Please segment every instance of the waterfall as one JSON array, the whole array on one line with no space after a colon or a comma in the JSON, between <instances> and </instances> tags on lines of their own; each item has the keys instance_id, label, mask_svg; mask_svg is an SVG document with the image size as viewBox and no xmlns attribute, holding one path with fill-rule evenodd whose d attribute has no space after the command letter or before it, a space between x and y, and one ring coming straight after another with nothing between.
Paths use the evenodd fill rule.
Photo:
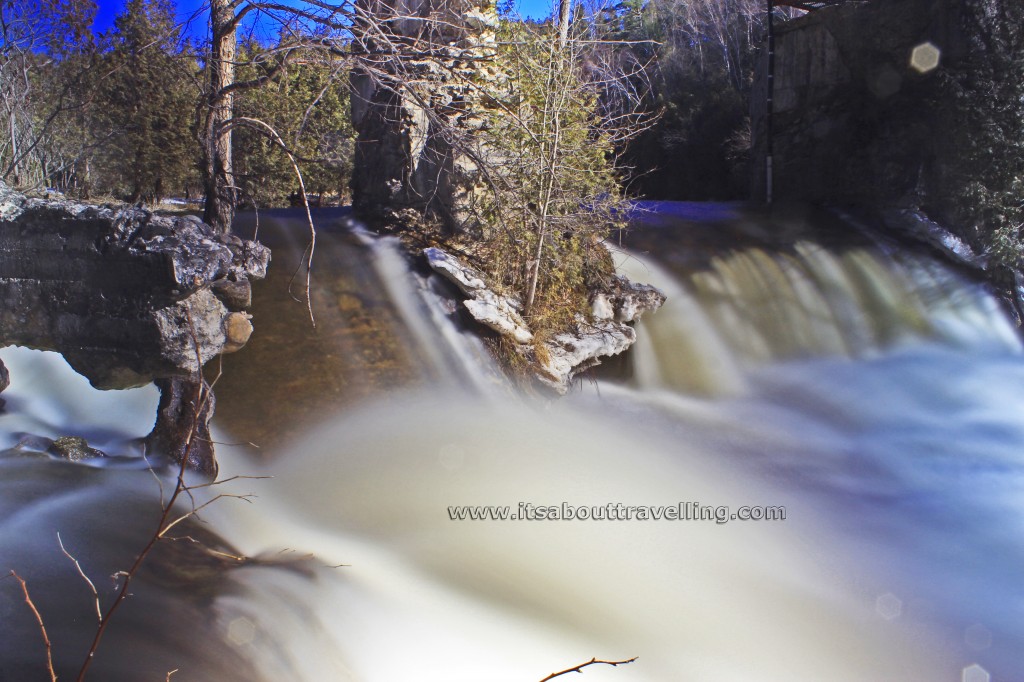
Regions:
<instances>
[{"instance_id":1,"label":"waterfall","mask_svg":"<svg viewBox=\"0 0 1024 682\"><path fill-rule=\"evenodd\" d=\"M745 372L767 364L808 357L867 358L894 348L926 342L981 351L1021 352L1021 340L991 294L928 257L905 255L896 258L869 247L849 248L839 253L803 240L786 251L772 251L756 246L712 257L706 268L671 272L654 258L618 249L617 266L630 278L655 284L668 294L668 301L659 312L640 321L639 336L650 341L638 344L633 354L637 383L642 389L669 388L682 393L736 394L746 386Z\"/></svg>"},{"instance_id":2,"label":"waterfall","mask_svg":"<svg viewBox=\"0 0 1024 682\"><path fill-rule=\"evenodd\" d=\"M745 223L722 209L704 212L693 231L666 219L650 243L643 234L615 254L621 269L634 280L656 284L670 297L664 308L643 318L623 376L605 376L556 402L525 400L506 389L476 337L467 334L447 291L407 268L394 240L358 234L324 219L311 296L319 324L314 331L286 287L302 249L278 249L269 279L255 289L256 334L246 350L224 359L216 421L223 474L253 476L206 492L256 493L251 504L223 498L202 512L209 529L264 563L235 570L197 606L186 591L165 590L131 625L147 641L159 641L201 613L203 646L166 646L183 671L210 671L218 679L325 681L463 680L534 681L595 658L636 663L584 668L586 680L920 680L1012 679L1022 668L1024 534L1024 355L1014 330L984 288L925 255L885 252L862 240L809 228ZM45 501L0 520L0 547L29 547L37 571L52 550L49 533L59 525L104 537L85 570L108 571L137 538L111 535L109 495L121 492L110 471L78 478L64 472L85 469L42 459L5 465L8 491L49 480L53 490L30 493ZM94 413L76 411L100 398L68 388L64 407L46 396L74 383L58 357L2 350L13 380L0 426L8 445L23 431L52 436L77 428L113 447L145 432L148 394L118 394ZM74 572L58 557L47 620L82 617ZM282 214L265 220L260 233L286 244L301 227ZM785 520L741 520L730 515L746 508L785 510ZM106 654L113 668L134 661L130 635ZM518 519L452 520L479 504ZM22 613L23 603L6 585L0 595L2 615ZM31 620L9 648L30 659ZM246 665L226 673L211 652ZM316 558L286 567L279 560L307 553ZM694 509L709 510L702 520L684 517Z\"/></svg>"}]
</instances>

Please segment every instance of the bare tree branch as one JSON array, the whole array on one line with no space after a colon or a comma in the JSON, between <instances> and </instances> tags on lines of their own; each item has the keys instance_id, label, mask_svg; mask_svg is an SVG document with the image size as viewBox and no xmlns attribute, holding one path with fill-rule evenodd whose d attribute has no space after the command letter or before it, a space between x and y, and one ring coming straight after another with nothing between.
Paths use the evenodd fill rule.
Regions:
<instances>
[{"instance_id":1,"label":"bare tree branch","mask_svg":"<svg viewBox=\"0 0 1024 682\"><path fill-rule=\"evenodd\" d=\"M52 654L52 646L42 617L31 597L25 580L12 569L8 574L15 578L20 584L26 604L28 605L37 621L46 649L47 670L50 676L51 682L57 682L57 676L53 665Z\"/></svg>"},{"instance_id":2,"label":"bare tree branch","mask_svg":"<svg viewBox=\"0 0 1024 682\"><path fill-rule=\"evenodd\" d=\"M560 676L570 673L582 673L583 669L592 665L607 665L615 667L632 663L639 659L637 656L629 659L617 661L607 661L594 658L589 661L573 667L551 674L538 682L546 682Z\"/></svg>"}]
</instances>

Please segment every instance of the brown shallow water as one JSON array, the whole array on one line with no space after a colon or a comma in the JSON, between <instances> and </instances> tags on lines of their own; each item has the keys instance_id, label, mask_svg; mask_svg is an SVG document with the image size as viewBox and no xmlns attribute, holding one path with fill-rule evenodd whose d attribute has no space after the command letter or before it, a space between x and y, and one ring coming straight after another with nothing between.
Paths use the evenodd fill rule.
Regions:
<instances>
[{"instance_id":1,"label":"brown shallow water","mask_svg":"<svg viewBox=\"0 0 1024 682\"><path fill-rule=\"evenodd\" d=\"M217 423L231 434L244 434L244 439L264 450L294 438L326 415L397 389L414 386L423 381L421 355L404 332L397 312L371 263L372 256L366 246L338 227L344 217L336 208L315 213L318 234L310 293L316 325L311 322L305 299L305 276L302 261L309 234L305 222L280 212L260 216L259 239L272 249L273 257L267 279L254 284L251 310L255 332L243 351L224 357L221 367L211 362L207 378L216 379ZM253 215L242 215L235 229L242 233L253 228Z\"/></svg>"}]
</instances>

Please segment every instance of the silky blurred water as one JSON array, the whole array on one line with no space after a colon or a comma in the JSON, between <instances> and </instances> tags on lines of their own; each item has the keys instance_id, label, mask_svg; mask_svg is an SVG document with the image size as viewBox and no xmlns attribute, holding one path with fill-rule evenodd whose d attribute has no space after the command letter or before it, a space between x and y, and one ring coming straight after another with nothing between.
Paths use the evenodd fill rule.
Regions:
<instances>
[{"instance_id":1,"label":"silky blurred water","mask_svg":"<svg viewBox=\"0 0 1024 682\"><path fill-rule=\"evenodd\" d=\"M223 473L273 477L236 482L234 491L257 493L252 505L222 500L203 514L210 528L247 554L317 555L304 571L251 567L235 573L206 599L205 639L253 669L215 679L376 680L533 680L591 659L641 658L630 666L585 668L590 680L1017 680L1024 669L1024 509L1024 357L1015 332L984 288L925 256L882 253L862 239L805 224L763 225L730 207L675 207L616 256L632 277L665 288L670 303L636 325L640 340L627 359L555 402L517 396L503 384L440 291L398 266L392 244L349 236L341 222L323 230L326 258L318 265L318 330L302 325L302 304L285 316L289 265L257 288L255 347L224 359L217 439L259 445L218 446ZM4 448L28 433L51 438L72 431L116 451L151 428L155 393L98 394L71 377L59 358L4 348L13 381L0 422ZM511 505L539 505L785 505L786 521L451 521L448 505ZM51 523L108 532L84 500L101 499L106 479L78 480L61 462L22 460L6 480L54 481L52 490L38 489ZM280 216L260 228L283 244L302 226ZM156 633L174 595L163 594L148 622ZM200 671L209 649L173 649ZM4 614L24 608L3 586ZM40 535L31 556L46 556L53 543ZM19 538L42 516L21 513ZM38 634L22 622L19 643ZM273 267L298 260L286 251Z\"/></svg>"}]
</instances>

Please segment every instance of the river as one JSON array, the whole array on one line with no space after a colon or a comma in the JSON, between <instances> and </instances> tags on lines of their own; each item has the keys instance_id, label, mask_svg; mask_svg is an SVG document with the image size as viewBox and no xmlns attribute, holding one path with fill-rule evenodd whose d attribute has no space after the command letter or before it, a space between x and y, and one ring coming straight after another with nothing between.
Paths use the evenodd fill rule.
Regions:
<instances>
[{"instance_id":1,"label":"river","mask_svg":"<svg viewBox=\"0 0 1024 682\"><path fill-rule=\"evenodd\" d=\"M320 211L312 296L317 327L307 319L301 276L288 288L306 241L303 223L286 211L261 215L259 231L275 252L269 279L255 287L255 335L247 347L214 368L221 476L254 476L196 494L253 493L254 499L218 499L185 534L264 560L234 570L184 549L160 558L184 568L145 573L95 661L96 680L182 679L534 681L595 658L633 664L584 668L584 679L629 681L894 680L969 682L1024 679L1024 418L1024 355L1016 331L984 288L930 256L908 252L833 215L796 210L761 216L734 206L661 204L614 247L621 270L668 293L665 308L639 321L637 347L586 377L562 400L523 396L509 387L437 287L406 267L394 243L354 229L344 211ZM124 453L101 467L66 464L9 451L0 461L0 570L17 570L37 596L63 679L78 667L95 623L89 591L56 542L56 532L109 600L111 579L144 540L160 488L138 457L136 440L151 428L156 391L95 392L57 356L8 347L0 352L13 377L0 423L0 448L74 433L109 453ZM17 584L0 580L0 680L45 679L44 646ZM518 519L454 520L475 504Z\"/></svg>"}]
</instances>

